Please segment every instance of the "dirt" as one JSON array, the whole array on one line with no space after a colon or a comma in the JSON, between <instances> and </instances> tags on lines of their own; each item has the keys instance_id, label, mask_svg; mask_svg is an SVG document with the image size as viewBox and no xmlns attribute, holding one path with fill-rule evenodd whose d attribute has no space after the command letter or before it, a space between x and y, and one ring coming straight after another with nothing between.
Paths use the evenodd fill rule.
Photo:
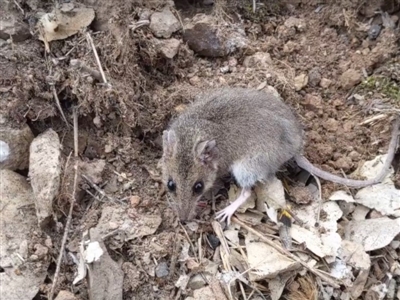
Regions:
<instances>
[{"instance_id":1,"label":"dirt","mask_svg":"<svg viewBox=\"0 0 400 300\"><path fill-rule=\"evenodd\" d=\"M125 1L87 0L81 2L96 9L96 19L89 29L110 87L103 85L70 66L70 59L77 59L93 70L99 70L85 33L79 33L67 39L50 42L51 53L46 53L42 42L34 37L18 43L0 44L0 113L8 116L16 127L28 123L35 136L52 127L60 136L64 155L68 156L73 148L73 135L71 127L66 126L55 103L52 88L53 83L68 123L72 124L72 109L77 106L79 118L79 155L83 161L105 159L106 165L100 186L114 201L98 201L86 193L76 205L73 216L73 229L68 244L71 252L80 240L82 232L97 224L104 206L119 205L117 199L129 204L136 215L158 215L162 217L161 225L154 234L116 245L106 244L111 256L116 260L123 261L124 281L124 299L185 299L176 297L175 283L180 274L186 272L176 265L175 272L164 278L150 276L152 263L144 253L150 253L153 260L170 262L177 255L174 251L184 236L164 195L157 164L161 154L161 135L169 120L178 114L198 91L220 86L236 86L258 87L266 82L276 88L285 100L298 114L306 133L305 155L317 166L337 174L351 173L364 161L386 152L391 130L390 113L383 108L400 108L397 85L400 79L397 59L399 31L383 28L376 40L368 39L367 24L372 19L375 23L374 6L363 1L337 1L333 4L319 5L319 1L287 0L278 5L273 1L261 1L256 13L252 13L252 1L215 1L214 6L204 6L201 1L175 1L174 14L183 20L201 12L222 18L231 23L242 23L249 43L247 49L219 58L198 57L187 45L181 44L178 54L172 59L165 58L156 51L156 39L146 25L134 31L129 28L145 10L156 11L163 7L164 1ZM34 20L38 12L48 11L51 7L50 1L18 0L20 9L11 1L4 8L4 12L15 16L22 21ZM245 58L259 52L269 52L272 63L244 67ZM73 265L64 265L57 290L68 289L73 279ZM394 19L400 15L396 1L374 1L385 6ZM52 234L53 243L51 252L55 261L61 243L62 231ZM307 73L309 83L298 92L295 88L295 77ZM80 299L87 299L84 282L74 290ZM378 113L387 113L386 117L377 121L361 124ZM350 69L354 71L349 73L351 85L341 83L343 73ZM323 192L327 196L336 186L326 182ZM58 210L59 222L64 223L67 212ZM50 284L45 283L36 299L44 295ZM212 234L211 227L204 226L204 235ZM172 35L181 41L182 30ZM55 268L53 263L48 273L51 278ZM90 186L83 186L82 190L93 190ZM384 84L379 84L379 78L384 78ZM198 236L192 235L193 241L197 242ZM206 256L211 257L212 252L210 248ZM228 72L220 72L228 65Z\"/></svg>"}]
</instances>

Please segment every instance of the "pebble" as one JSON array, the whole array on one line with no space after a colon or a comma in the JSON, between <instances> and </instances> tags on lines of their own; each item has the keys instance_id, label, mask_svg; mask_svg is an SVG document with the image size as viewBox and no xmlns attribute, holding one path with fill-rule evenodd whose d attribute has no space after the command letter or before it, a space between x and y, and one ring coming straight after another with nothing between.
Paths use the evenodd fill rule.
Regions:
<instances>
[{"instance_id":1,"label":"pebble","mask_svg":"<svg viewBox=\"0 0 400 300\"><path fill-rule=\"evenodd\" d=\"M193 27L185 29L183 35L183 39L193 51L202 56L211 57L221 57L227 54L224 45L223 41L217 34L217 30L208 23L196 23Z\"/></svg>"},{"instance_id":2,"label":"pebble","mask_svg":"<svg viewBox=\"0 0 400 300\"><path fill-rule=\"evenodd\" d=\"M375 25L372 25L368 31L368 36L370 40L374 40L379 36L380 32L381 32L382 26L378 24L373 24Z\"/></svg>"},{"instance_id":3,"label":"pebble","mask_svg":"<svg viewBox=\"0 0 400 300\"><path fill-rule=\"evenodd\" d=\"M218 26L218 21L216 18L209 16L203 16L198 18L192 23L186 24L183 36L183 40L188 46L192 50L200 56L211 57L223 57L236 51L247 47L248 41L244 32L241 28L225 27Z\"/></svg>"},{"instance_id":4,"label":"pebble","mask_svg":"<svg viewBox=\"0 0 400 300\"><path fill-rule=\"evenodd\" d=\"M0 124L0 169L19 170L27 169L29 164L29 147L34 137L32 132L28 125L24 125L19 128L15 128L15 126L12 126L5 122L5 123Z\"/></svg>"},{"instance_id":5,"label":"pebble","mask_svg":"<svg viewBox=\"0 0 400 300\"><path fill-rule=\"evenodd\" d=\"M267 52L256 52L255 54L246 57L243 62L243 66L247 67L248 68L265 68L273 64L270 54Z\"/></svg>"},{"instance_id":6,"label":"pebble","mask_svg":"<svg viewBox=\"0 0 400 300\"><path fill-rule=\"evenodd\" d=\"M310 86L314 87L318 86L321 80L321 76L320 69L318 67L314 67L314 68L310 70L308 75L309 79L308 81Z\"/></svg>"},{"instance_id":7,"label":"pebble","mask_svg":"<svg viewBox=\"0 0 400 300\"><path fill-rule=\"evenodd\" d=\"M167 263L165 262L160 262L156 267L155 272L157 277L160 278L165 277L169 275L169 268Z\"/></svg>"},{"instance_id":8,"label":"pebble","mask_svg":"<svg viewBox=\"0 0 400 300\"><path fill-rule=\"evenodd\" d=\"M155 36L161 38L170 38L173 33L177 31L181 28L181 24L175 16L167 6L163 11L153 13L150 17L150 29Z\"/></svg>"},{"instance_id":9,"label":"pebble","mask_svg":"<svg viewBox=\"0 0 400 300\"><path fill-rule=\"evenodd\" d=\"M61 146L58 134L54 130L50 129L35 137L30 146L30 152L29 175L30 178L35 200L36 212L40 226L45 225L53 216L53 201L59 192L61 177L61 169L62 163Z\"/></svg>"},{"instance_id":10,"label":"pebble","mask_svg":"<svg viewBox=\"0 0 400 300\"><path fill-rule=\"evenodd\" d=\"M357 71L353 69L349 69L343 73L340 78L340 82L343 89L348 90L352 88L356 85L360 83L362 78L360 73Z\"/></svg>"},{"instance_id":11,"label":"pebble","mask_svg":"<svg viewBox=\"0 0 400 300\"><path fill-rule=\"evenodd\" d=\"M319 83L322 88L328 88L332 83L332 81L331 80L326 78L322 78L320 82L321 83Z\"/></svg>"},{"instance_id":12,"label":"pebble","mask_svg":"<svg viewBox=\"0 0 400 300\"><path fill-rule=\"evenodd\" d=\"M297 30L301 32L305 30L306 28L306 22L302 19L290 16L284 23L284 25L289 28L292 27L296 28Z\"/></svg>"},{"instance_id":13,"label":"pebble","mask_svg":"<svg viewBox=\"0 0 400 300\"><path fill-rule=\"evenodd\" d=\"M74 300L78 299L74 296L74 294L68 291L60 291L55 299L56 300Z\"/></svg>"},{"instance_id":14,"label":"pebble","mask_svg":"<svg viewBox=\"0 0 400 300\"><path fill-rule=\"evenodd\" d=\"M308 82L308 78L307 74L301 74L297 76L296 76L294 80L295 90L298 91L302 90L306 85L307 87Z\"/></svg>"},{"instance_id":15,"label":"pebble","mask_svg":"<svg viewBox=\"0 0 400 300\"><path fill-rule=\"evenodd\" d=\"M322 108L322 101L321 97L314 95L310 94L306 94L306 95L304 99L304 104L305 106L308 110L317 111Z\"/></svg>"},{"instance_id":16,"label":"pebble","mask_svg":"<svg viewBox=\"0 0 400 300\"><path fill-rule=\"evenodd\" d=\"M351 151L348 155L349 158L353 161L359 161L361 159L361 155L356 151Z\"/></svg>"},{"instance_id":17,"label":"pebble","mask_svg":"<svg viewBox=\"0 0 400 300\"><path fill-rule=\"evenodd\" d=\"M40 244L37 244L33 247L35 248L35 252L34 254L40 259L45 258L43 257L47 256L48 252L48 248Z\"/></svg>"},{"instance_id":18,"label":"pebble","mask_svg":"<svg viewBox=\"0 0 400 300\"><path fill-rule=\"evenodd\" d=\"M174 38L170 38L172 39L165 40L160 42L159 46L159 50L161 54L165 57L169 59L171 59L174 57L175 57L179 50L180 46L180 41Z\"/></svg>"},{"instance_id":19,"label":"pebble","mask_svg":"<svg viewBox=\"0 0 400 300\"><path fill-rule=\"evenodd\" d=\"M138 206L138 203L139 205L141 199L140 198L139 196L135 195L134 195L130 197L130 204L132 208L133 206L133 208L137 206Z\"/></svg>"},{"instance_id":20,"label":"pebble","mask_svg":"<svg viewBox=\"0 0 400 300\"><path fill-rule=\"evenodd\" d=\"M18 21L14 16L10 15L6 16L8 17L1 18L0 23L0 39L7 40L11 38L13 42L21 42L26 40L30 38L31 34L28 27L25 23Z\"/></svg>"},{"instance_id":21,"label":"pebble","mask_svg":"<svg viewBox=\"0 0 400 300\"><path fill-rule=\"evenodd\" d=\"M189 280L188 287L193 290L196 290L201 288L205 286L206 284L206 282L204 278L201 274L196 274Z\"/></svg>"}]
</instances>

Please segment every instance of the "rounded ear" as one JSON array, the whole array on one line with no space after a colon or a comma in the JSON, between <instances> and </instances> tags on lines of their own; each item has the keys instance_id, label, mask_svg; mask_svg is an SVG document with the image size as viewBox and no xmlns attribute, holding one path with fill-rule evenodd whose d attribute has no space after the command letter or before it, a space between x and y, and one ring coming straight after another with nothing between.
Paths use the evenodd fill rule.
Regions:
<instances>
[{"instance_id":1,"label":"rounded ear","mask_svg":"<svg viewBox=\"0 0 400 300\"><path fill-rule=\"evenodd\" d=\"M218 148L215 140L208 140L206 141L201 141L196 144L195 147L194 151L195 159L199 160L201 163L215 169L217 168L218 156Z\"/></svg>"},{"instance_id":2,"label":"rounded ear","mask_svg":"<svg viewBox=\"0 0 400 300\"><path fill-rule=\"evenodd\" d=\"M163 151L164 155L170 156L173 154L176 147L176 136L175 131L171 130L165 130L163 133Z\"/></svg>"}]
</instances>

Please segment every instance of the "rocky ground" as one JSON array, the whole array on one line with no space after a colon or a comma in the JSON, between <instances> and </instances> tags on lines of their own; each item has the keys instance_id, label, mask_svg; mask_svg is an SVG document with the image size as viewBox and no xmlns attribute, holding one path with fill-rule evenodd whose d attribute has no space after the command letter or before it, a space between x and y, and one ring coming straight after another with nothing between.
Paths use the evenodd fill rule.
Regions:
<instances>
[{"instance_id":1,"label":"rocky ground","mask_svg":"<svg viewBox=\"0 0 400 300\"><path fill-rule=\"evenodd\" d=\"M177 0L116 1L96 0L53 2L33 0L5 0L0 5L0 204L1 208L0 263L1 292L4 299L376 299L400 299L400 220L400 154L396 154L391 173L382 185L368 190L350 190L322 181L321 196L308 174L302 186L289 184L295 173L288 168L271 187L258 187L247 211L244 207L232 226L226 229L214 221L210 203L198 222L181 225L168 204L160 177L161 135L169 120L183 111L197 93L214 87L238 86L277 91L298 115L306 133L305 155L315 165L339 175L350 174L364 166L358 175L369 176L388 149L393 121L400 112L399 1L334 1L330 3L302 0L269 1ZM264 207L266 195L274 195L288 205L307 226L296 220L289 231L294 242L289 253L282 230L289 229L274 221L273 214ZM228 183L216 202L219 209L235 196L236 188ZM315 196L323 201L310 201Z\"/></svg>"}]
</instances>

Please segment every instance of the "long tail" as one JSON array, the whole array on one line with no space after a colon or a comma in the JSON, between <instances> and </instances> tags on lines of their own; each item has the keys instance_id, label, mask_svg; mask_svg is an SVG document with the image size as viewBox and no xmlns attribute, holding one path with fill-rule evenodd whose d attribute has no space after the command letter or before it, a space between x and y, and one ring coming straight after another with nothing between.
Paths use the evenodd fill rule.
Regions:
<instances>
[{"instance_id":1,"label":"long tail","mask_svg":"<svg viewBox=\"0 0 400 300\"><path fill-rule=\"evenodd\" d=\"M395 122L393 128L387 156L383 167L378 176L372 179L366 180L359 180L347 179L330 173L323 170L312 165L308 159L301 155L295 156L295 160L298 165L312 174L326 180L347 186L356 188L360 188L376 184L381 182L386 177L389 172L390 167L395 155L397 146L397 140L400 133L400 117L398 117Z\"/></svg>"}]
</instances>

